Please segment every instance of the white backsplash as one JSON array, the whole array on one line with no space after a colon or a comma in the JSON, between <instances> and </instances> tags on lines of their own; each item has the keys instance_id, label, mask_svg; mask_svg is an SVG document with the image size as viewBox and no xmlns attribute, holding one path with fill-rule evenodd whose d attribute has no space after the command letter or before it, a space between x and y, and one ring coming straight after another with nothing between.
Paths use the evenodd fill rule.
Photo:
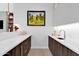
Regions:
<instances>
[{"instance_id":1,"label":"white backsplash","mask_svg":"<svg viewBox=\"0 0 79 59\"><path fill-rule=\"evenodd\" d=\"M76 40L75 41L79 38L79 23L72 23L74 24L70 24L59 26L54 27L54 30L64 30L65 32L65 39L68 40L66 39L70 40L74 40L72 41ZM70 38L71 38L72 39L70 39Z\"/></svg>"}]
</instances>

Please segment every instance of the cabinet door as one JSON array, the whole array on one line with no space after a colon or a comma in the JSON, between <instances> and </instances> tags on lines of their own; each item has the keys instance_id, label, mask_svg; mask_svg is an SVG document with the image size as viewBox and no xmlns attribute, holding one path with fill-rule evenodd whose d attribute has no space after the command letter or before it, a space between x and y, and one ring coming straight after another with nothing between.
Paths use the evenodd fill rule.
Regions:
<instances>
[{"instance_id":1,"label":"cabinet door","mask_svg":"<svg viewBox=\"0 0 79 59\"><path fill-rule=\"evenodd\" d=\"M58 43L58 49L57 53L58 51L58 56L62 56L62 52L63 54L62 49L62 43L61 45L58 41L57 45Z\"/></svg>"},{"instance_id":2,"label":"cabinet door","mask_svg":"<svg viewBox=\"0 0 79 59\"><path fill-rule=\"evenodd\" d=\"M23 53L24 48L23 45L24 45L22 41L21 46L21 56L23 56L23 55L24 51Z\"/></svg>"},{"instance_id":3,"label":"cabinet door","mask_svg":"<svg viewBox=\"0 0 79 59\"><path fill-rule=\"evenodd\" d=\"M27 38L21 45L21 55L23 56L27 56L31 46L31 37Z\"/></svg>"},{"instance_id":4,"label":"cabinet door","mask_svg":"<svg viewBox=\"0 0 79 59\"><path fill-rule=\"evenodd\" d=\"M49 37L49 48L53 56L54 54L55 56L55 43L53 39L54 38Z\"/></svg>"},{"instance_id":5,"label":"cabinet door","mask_svg":"<svg viewBox=\"0 0 79 59\"><path fill-rule=\"evenodd\" d=\"M20 56L21 55L20 51L21 53L20 45L17 46L10 51L5 54L4 56Z\"/></svg>"},{"instance_id":6,"label":"cabinet door","mask_svg":"<svg viewBox=\"0 0 79 59\"><path fill-rule=\"evenodd\" d=\"M58 53L58 42L54 40L54 48L53 46L54 50L54 56L59 56Z\"/></svg>"},{"instance_id":7,"label":"cabinet door","mask_svg":"<svg viewBox=\"0 0 79 59\"><path fill-rule=\"evenodd\" d=\"M67 56L68 54L68 48L63 45L62 44L63 49L62 47L62 53L63 51L62 56Z\"/></svg>"},{"instance_id":8,"label":"cabinet door","mask_svg":"<svg viewBox=\"0 0 79 59\"><path fill-rule=\"evenodd\" d=\"M21 56L21 45L20 44L11 50L12 56Z\"/></svg>"},{"instance_id":9,"label":"cabinet door","mask_svg":"<svg viewBox=\"0 0 79 59\"><path fill-rule=\"evenodd\" d=\"M16 48L16 56L21 56L21 45L18 45Z\"/></svg>"},{"instance_id":10,"label":"cabinet door","mask_svg":"<svg viewBox=\"0 0 79 59\"><path fill-rule=\"evenodd\" d=\"M48 42L49 40L48 45L51 52L53 51L52 48L53 47L52 44L53 44L52 41L53 41L51 37L47 37L49 38Z\"/></svg>"},{"instance_id":11,"label":"cabinet door","mask_svg":"<svg viewBox=\"0 0 79 59\"><path fill-rule=\"evenodd\" d=\"M27 41L24 42L24 56L28 55L31 45L31 41L30 36L27 40Z\"/></svg>"},{"instance_id":12,"label":"cabinet door","mask_svg":"<svg viewBox=\"0 0 79 59\"><path fill-rule=\"evenodd\" d=\"M52 55L57 56L79 56L79 54L76 53L70 49L60 43L53 38L49 37L49 48L52 54Z\"/></svg>"},{"instance_id":13,"label":"cabinet door","mask_svg":"<svg viewBox=\"0 0 79 59\"><path fill-rule=\"evenodd\" d=\"M28 40L24 42L23 47L23 55L25 56L29 53L27 53L29 45L28 47L29 40L28 42Z\"/></svg>"}]
</instances>

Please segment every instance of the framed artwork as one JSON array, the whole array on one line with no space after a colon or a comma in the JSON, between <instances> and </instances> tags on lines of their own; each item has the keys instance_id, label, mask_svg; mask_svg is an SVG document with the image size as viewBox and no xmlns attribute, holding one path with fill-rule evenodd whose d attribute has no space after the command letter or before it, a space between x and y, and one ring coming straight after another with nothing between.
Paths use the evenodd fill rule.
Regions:
<instances>
[{"instance_id":1,"label":"framed artwork","mask_svg":"<svg viewBox=\"0 0 79 59\"><path fill-rule=\"evenodd\" d=\"M27 11L27 25L30 26L45 26L45 11Z\"/></svg>"}]
</instances>

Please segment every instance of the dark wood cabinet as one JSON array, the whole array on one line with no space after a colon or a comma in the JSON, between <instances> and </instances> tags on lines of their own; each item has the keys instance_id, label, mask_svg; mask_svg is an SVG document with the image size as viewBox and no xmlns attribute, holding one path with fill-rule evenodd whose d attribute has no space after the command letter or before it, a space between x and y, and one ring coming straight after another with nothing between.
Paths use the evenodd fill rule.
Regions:
<instances>
[{"instance_id":1,"label":"dark wood cabinet","mask_svg":"<svg viewBox=\"0 0 79 59\"><path fill-rule=\"evenodd\" d=\"M76 53L67 47L63 45L57 41L53 38L52 39L49 35L48 37L49 40L48 45L50 50L52 54L52 55L57 56L79 56L79 54Z\"/></svg>"},{"instance_id":2,"label":"dark wood cabinet","mask_svg":"<svg viewBox=\"0 0 79 59\"><path fill-rule=\"evenodd\" d=\"M62 56L68 56L68 48L62 45Z\"/></svg>"},{"instance_id":3,"label":"dark wood cabinet","mask_svg":"<svg viewBox=\"0 0 79 59\"><path fill-rule=\"evenodd\" d=\"M69 56L79 56L79 54L78 54L73 51L69 49L67 51Z\"/></svg>"},{"instance_id":4,"label":"dark wood cabinet","mask_svg":"<svg viewBox=\"0 0 79 59\"><path fill-rule=\"evenodd\" d=\"M58 45L57 48L58 52L57 50L58 53L57 54L58 56L62 56L62 52L63 54L62 50L62 46L58 41L57 44Z\"/></svg>"},{"instance_id":5,"label":"dark wood cabinet","mask_svg":"<svg viewBox=\"0 0 79 59\"><path fill-rule=\"evenodd\" d=\"M31 36L29 37L21 43L11 50L4 55L5 56L27 56L30 50L31 46Z\"/></svg>"},{"instance_id":6,"label":"dark wood cabinet","mask_svg":"<svg viewBox=\"0 0 79 59\"><path fill-rule=\"evenodd\" d=\"M28 53L30 49L31 45L31 39L29 39L32 37L28 37L30 38L27 38L28 39L24 41L21 45L21 54L22 56L26 56Z\"/></svg>"},{"instance_id":7,"label":"dark wood cabinet","mask_svg":"<svg viewBox=\"0 0 79 59\"><path fill-rule=\"evenodd\" d=\"M21 48L19 44L16 48L16 55L19 56L21 55Z\"/></svg>"}]
</instances>

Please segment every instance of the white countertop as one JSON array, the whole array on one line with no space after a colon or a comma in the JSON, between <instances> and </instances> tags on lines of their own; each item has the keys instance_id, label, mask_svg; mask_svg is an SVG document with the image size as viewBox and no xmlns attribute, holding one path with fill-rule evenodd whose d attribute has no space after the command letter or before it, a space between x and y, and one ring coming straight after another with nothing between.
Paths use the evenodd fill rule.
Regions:
<instances>
[{"instance_id":1,"label":"white countertop","mask_svg":"<svg viewBox=\"0 0 79 59\"><path fill-rule=\"evenodd\" d=\"M22 42L27 38L32 35L27 35L29 34L25 35L19 35L15 37L9 38L5 40L0 41L0 56L1 56L5 54L12 49Z\"/></svg>"},{"instance_id":2,"label":"white countertop","mask_svg":"<svg viewBox=\"0 0 79 59\"><path fill-rule=\"evenodd\" d=\"M48 35L52 38L53 38L58 42L67 47L78 54L79 54L79 42L78 44L79 41L77 42L78 41L74 41L66 39L62 40L55 37L56 36ZM75 40L76 38L71 38L69 39L74 39ZM79 38L77 38L77 39L78 39Z\"/></svg>"}]
</instances>

